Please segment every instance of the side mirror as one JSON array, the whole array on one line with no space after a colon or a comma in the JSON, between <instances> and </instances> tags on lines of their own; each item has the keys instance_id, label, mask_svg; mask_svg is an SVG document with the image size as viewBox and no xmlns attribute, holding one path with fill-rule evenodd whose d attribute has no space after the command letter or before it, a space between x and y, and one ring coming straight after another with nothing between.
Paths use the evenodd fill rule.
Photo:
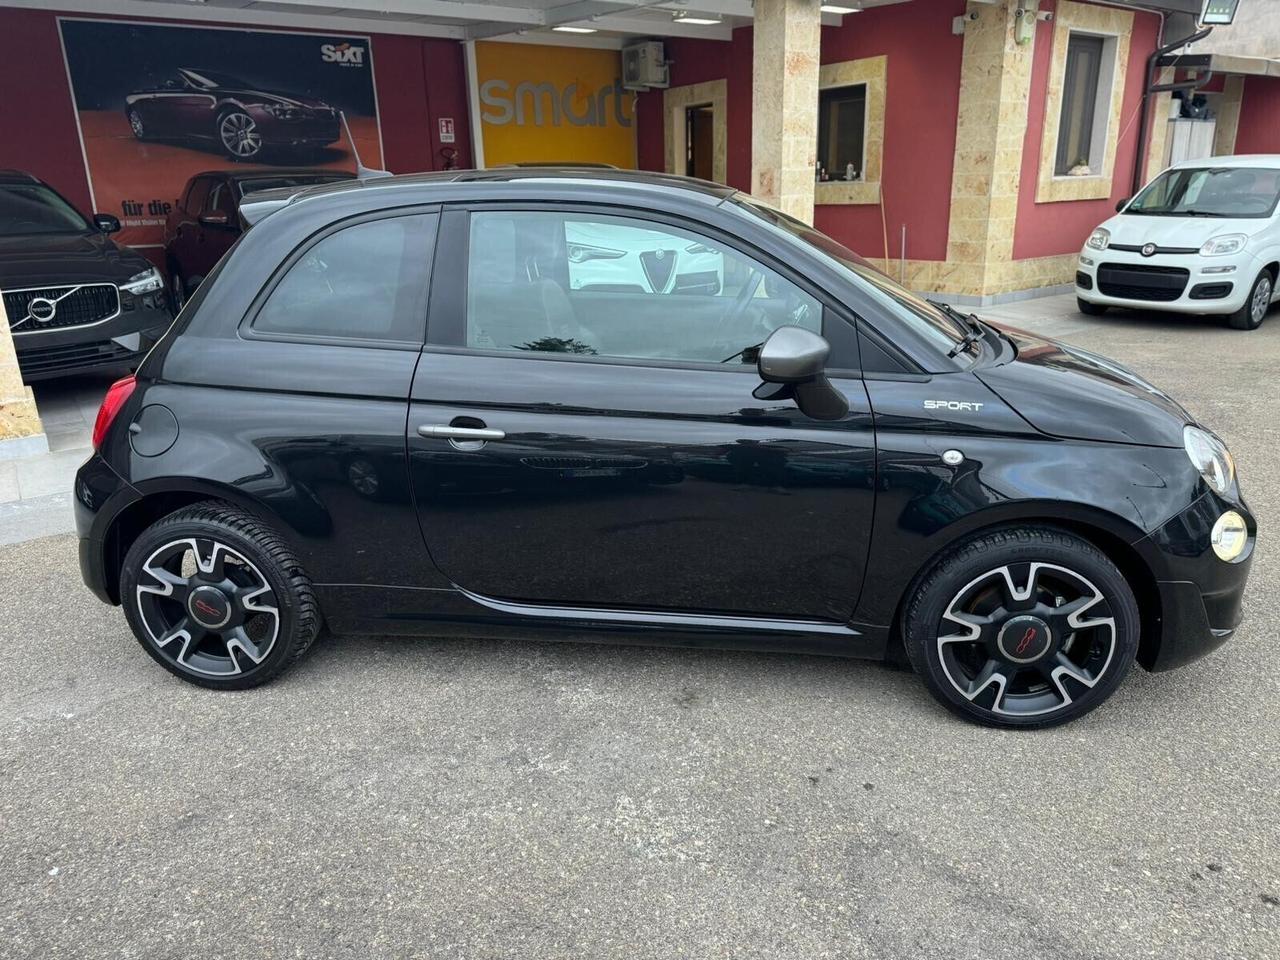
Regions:
<instances>
[{"instance_id":1,"label":"side mirror","mask_svg":"<svg viewBox=\"0 0 1280 960\"><path fill-rule=\"evenodd\" d=\"M105 213L95 213L93 217L93 222L96 228L103 233L108 234L119 232L122 228L120 221L116 216Z\"/></svg>"},{"instance_id":2,"label":"side mirror","mask_svg":"<svg viewBox=\"0 0 1280 960\"><path fill-rule=\"evenodd\" d=\"M1131 197L1125 197L1117 202L1115 209L1117 213L1123 212L1124 208L1130 203Z\"/></svg>"},{"instance_id":3,"label":"side mirror","mask_svg":"<svg viewBox=\"0 0 1280 960\"><path fill-rule=\"evenodd\" d=\"M224 212L218 211L214 211L209 213L201 215L199 218L200 223L207 226L219 226L224 227L229 225L229 216Z\"/></svg>"},{"instance_id":4,"label":"side mirror","mask_svg":"<svg viewBox=\"0 0 1280 960\"><path fill-rule=\"evenodd\" d=\"M839 420L848 413L848 401L830 382L824 371L830 350L828 342L818 334L799 326L783 326L774 331L760 348L757 364L758 371L763 383L754 393L757 399L776 400L791 397L805 415L818 420Z\"/></svg>"}]
</instances>

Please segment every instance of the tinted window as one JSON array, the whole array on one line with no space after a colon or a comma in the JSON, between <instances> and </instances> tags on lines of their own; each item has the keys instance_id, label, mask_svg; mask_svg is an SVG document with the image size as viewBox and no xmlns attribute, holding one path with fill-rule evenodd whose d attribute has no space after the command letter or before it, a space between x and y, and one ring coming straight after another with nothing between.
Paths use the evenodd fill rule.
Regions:
<instances>
[{"instance_id":1,"label":"tinted window","mask_svg":"<svg viewBox=\"0 0 1280 960\"><path fill-rule=\"evenodd\" d=\"M294 262L269 296L252 324L254 331L306 336L422 342L426 296L437 217L433 214L372 221L344 228L319 240Z\"/></svg>"},{"instance_id":2,"label":"tinted window","mask_svg":"<svg viewBox=\"0 0 1280 960\"><path fill-rule=\"evenodd\" d=\"M822 311L817 301L769 268L704 236L653 222L629 218L529 212L475 213L471 219L466 342L472 348L715 363L754 363L751 349L779 327L793 323L820 332Z\"/></svg>"},{"instance_id":3,"label":"tinted window","mask_svg":"<svg viewBox=\"0 0 1280 960\"><path fill-rule=\"evenodd\" d=\"M270 176L237 181L239 194L242 197L253 192L286 187L296 187L318 185L352 179L350 175L334 174L336 175L292 175Z\"/></svg>"},{"instance_id":4,"label":"tinted window","mask_svg":"<svg viewBox=\"0 0 1280 960\"><path fill-rule=\"evenodd\" d=\"M39 234L82 233L90 229L84 218L69 204L47 187L39 184L0 184L0 235L11 236Z\"/></svg>"},{"instance_id":5,"label":"tinted window","mask_svg":"<svg viewBox=\"0 0 1280 960\"><path fill-rule=\"evenodd\" d=\"M235 210L230 186L225 181L218 181L209 194L203 212L207 213L218 212L226 214L230 220L234 220Z\"/></svg>"},{"instance_id":6,"label":"tinted window","mask_svg":"<svg viewBox=\"0 0 1280 960\"><path fill-rule=\"evenodd\" d=\"M209 190L211 181L205 177L200 177L193 180L184 202L184 210L193 215L197 215L202 209Z\"/></svg>"}]
</instances>

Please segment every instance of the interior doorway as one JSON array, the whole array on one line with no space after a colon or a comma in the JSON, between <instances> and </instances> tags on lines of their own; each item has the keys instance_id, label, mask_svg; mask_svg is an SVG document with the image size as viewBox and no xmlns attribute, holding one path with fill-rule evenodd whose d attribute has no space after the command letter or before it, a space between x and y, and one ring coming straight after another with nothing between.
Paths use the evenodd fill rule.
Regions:
<instances>
[{"instance_id":1,"label":"interior doorway","mask_svg":"<svg viewBox=\"0 0 1280 960\"><path fill-rule=\"evenodd\" d=\"M686 175L707 180L714 180L714 110L711 103L688 106L685 111Z\"/></svg>"}]
</instances>

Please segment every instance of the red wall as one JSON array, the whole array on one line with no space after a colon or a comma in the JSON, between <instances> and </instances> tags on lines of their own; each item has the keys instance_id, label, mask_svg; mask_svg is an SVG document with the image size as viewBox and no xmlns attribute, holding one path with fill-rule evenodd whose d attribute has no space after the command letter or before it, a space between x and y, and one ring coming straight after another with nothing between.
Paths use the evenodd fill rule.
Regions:
<instances>
[{"instance_id":1,"label":"red wall","mask_svg":"<svg viewBox=\"0 0 1280 960\"><path fill-rule=\"evenodd\" d=\"M1249 76L1245 81L1235 149L1236 154L1262 153L1280 154L1280 78Z\"/></svg>"},{"instance_id":2,"label":"red wall","mask_svg":"<svg viewBox=\"0 0 1280 960\"><path fill-rule=\"evenodd\" d=\"M1117 143L1113 147L1115 154L1111 197L1103 200L1035 203L1042 140L1046 122L1057 124L1057 118L1045 118L1049 70L1053 49L1053 23L1044 21L1038 24L1028 114L1028 126L1024 144L1013 254L1015 260L1078 252L1085 239L1099 223L1113 215L1118 201L1131 195L1138 131L1137 119L1148 57L1155 48L1160 19L1154 14L1135 12L1130 51ZM1044 9L1057 7L1055 2Z\"/></svg>"},{"instance_id":3,"label":"red wall","mask_svg":"<svg viewBox=\"0 0 1280 960\"><path fill-rule=\"evenodd\" d=\"M0 110L0 168L14 168L30 172L51 184L84 211L89 212L90 196L54 12L0 7L0 35L5 38L5 55L0 60ZM386 168L399 174L442 167L437 119L442 116L454 117L460 166L470 166L468 111L462 48L457 41L375 34L371 37Z\"/></svg>"}]
</instances>

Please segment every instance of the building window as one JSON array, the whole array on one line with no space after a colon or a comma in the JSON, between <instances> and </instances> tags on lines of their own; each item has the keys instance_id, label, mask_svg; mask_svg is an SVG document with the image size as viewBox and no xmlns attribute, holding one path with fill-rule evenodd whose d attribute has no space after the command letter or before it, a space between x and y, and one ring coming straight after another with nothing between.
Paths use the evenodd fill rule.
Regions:
<instances>
[{"instance_id":1,"label":"building window","mask_svg":"<svg viewBox=\"0 0 1280 960\"><path fill-rule=\"evenodd\" d=\"M865 148L866 142L867 85L864 83L821 90L819 94L818 162L821 169L818 178L834 180L864 180L866 168Z\"/></svg>"},{"instance_id":2,"label":"building window","mask_svg":"<svg viewBox=\"0 0 1280 960\"><path fill-rule=\"evenodd\" d=\"M1111 95L1111 80L1115 59L1114 40L1094 35L1073 33L1069 36L1062 92L1062 104L1058 130L1057 151L1054 171L1056 176L1101 176L1103 170Z\"/></svg>"}]
</instances>

